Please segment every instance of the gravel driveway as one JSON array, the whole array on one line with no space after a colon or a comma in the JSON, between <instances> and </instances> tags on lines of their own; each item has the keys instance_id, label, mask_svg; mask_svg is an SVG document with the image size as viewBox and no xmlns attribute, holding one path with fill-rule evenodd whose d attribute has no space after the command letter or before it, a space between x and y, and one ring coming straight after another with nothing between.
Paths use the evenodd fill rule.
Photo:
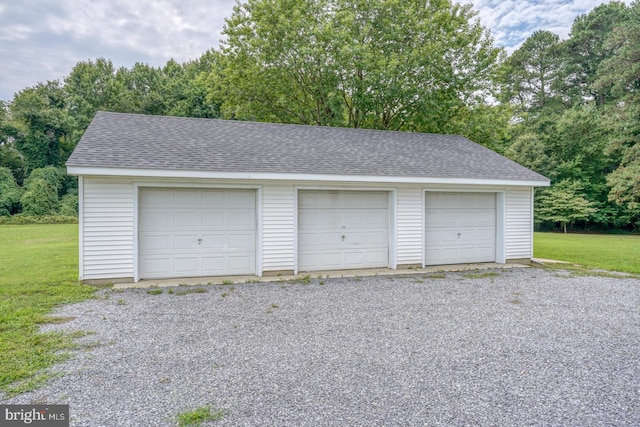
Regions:
<instances>
[{"instance_id":1,"label":"gravel driveway","mask_svg":"<svg viewBox=\"0 0 640 427\"><path fill-rule=\"evenodd\" d=\"M56 315L78 317L71 321L48 329L95 331L79 341L88 344L65 363L55 367L64 374L36 392L21 395L3 403L70 403L72 426L172 426L176 414L206 405L225 411L223 419L206 425L235 426L525 426L529 425L562 426L640 425L640 280L603 277L572 277L569 272L523 268L425 275L331 279L277 283L176 287L155 296L142 289L100 291L101 298L61 308ZM183 294L200 288L207 292Z\"/></svg>"}]
</instances>

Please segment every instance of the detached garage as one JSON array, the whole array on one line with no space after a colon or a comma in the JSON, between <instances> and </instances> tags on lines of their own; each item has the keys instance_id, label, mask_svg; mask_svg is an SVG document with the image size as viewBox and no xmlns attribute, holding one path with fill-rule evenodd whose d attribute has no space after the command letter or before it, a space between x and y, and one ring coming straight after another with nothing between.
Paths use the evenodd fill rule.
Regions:
<instances>
[{"instance_id":1,"label":"detached garage","mask_svg":"<svg viewBox=\"0 0 640 427\"><path fill-rule=\"evenodd\" d=\"M446 264L523 261L532 257L533 187L550 185L547 179L463 137L444 135L125 114L98 112L67 163L68 173L79 176L80 279L87 282L115 282L165 278L241 275L256 276L314 271L383 267L392 269Z\"/></svg>"}]
</instances>

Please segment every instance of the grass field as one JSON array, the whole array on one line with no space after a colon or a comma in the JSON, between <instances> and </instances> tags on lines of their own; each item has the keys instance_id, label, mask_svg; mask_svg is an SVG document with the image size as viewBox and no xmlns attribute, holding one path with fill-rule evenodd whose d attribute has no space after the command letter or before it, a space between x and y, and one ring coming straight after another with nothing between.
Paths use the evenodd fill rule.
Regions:
<instances>
[{"instance_id":1,"label":"grass field","mask_svg":"<svg viewBox=\"0 0 640 427\"><path fill-rule=\"evenodd\" d=\"M566 261L582 265L587 267L640 274L640 235L615 235L581 234L539 233L534 233L534 257Z\"/></svg>"},{"instance_id":2,"label":"grass field","mask_svg":"<svg viewBox=\"0 0 640 427\"><path fill-rule=\"evenodd\" d=\"M39 329L43 323L63 321L47 316L56 305L79 301L90 297L94 288L77 283L77 240L78 226L74 224L48 225L0 226L0 390L10 395L34 388L47 379L47 374L42 370L65 357L63 351L72 345L71 338L60 334L40 334Z\"/></svg>"}]
</instances>

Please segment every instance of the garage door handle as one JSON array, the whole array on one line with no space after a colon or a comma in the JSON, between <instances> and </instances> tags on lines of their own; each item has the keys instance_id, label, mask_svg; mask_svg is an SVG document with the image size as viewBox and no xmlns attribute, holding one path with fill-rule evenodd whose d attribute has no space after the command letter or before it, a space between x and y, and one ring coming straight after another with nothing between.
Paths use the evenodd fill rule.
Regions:
<instances>
[{"instance_id":1,"label":"garage door handle","mask_svg":"<svg viewBox=\"0 0 640 427\"><path fill-rule=\"evenodd\" d=\"M202 239L200 238L197 239L199 245L201 245L202 241Z\"/></svg>"},{"instance_id":2,"label":"garage door handle","mask_svg":"<svg viewBox=\"0 0 640 427\"><path fill-rule=\"evenodd\" d=\"M347 236L343 235L341 236L342 240L343 241L344 241L346 237Z\"/></svg>"},{"instance_id":3,"label":"garage door handle","mask_svg":"<svg viewBox=\"0 0 640 427\"><path fill-rule=\"evenodd\" d=\"M457 235L459 239L461 236L461 232L458 232Z\"/></svg>"}]
</instances>

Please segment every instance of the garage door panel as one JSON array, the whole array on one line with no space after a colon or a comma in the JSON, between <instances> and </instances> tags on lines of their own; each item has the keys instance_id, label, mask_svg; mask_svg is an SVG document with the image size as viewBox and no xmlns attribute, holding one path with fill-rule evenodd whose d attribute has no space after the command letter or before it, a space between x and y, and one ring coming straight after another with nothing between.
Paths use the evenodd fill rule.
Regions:
<instances>
[{"instance_id":1,"label":"garage door panel","mask_svg":"<svg viewBox=\"0 0 640 427\"><path fill-rule=\"evenodd\" d=\"M425 209L425 257L427 265L494 261L496 248L496 198L495 193L427 193Z\"/></svg>"},{"instance_id":2,"label":"garage door panel","mask_svg":"<svg viewBox=\"0 0 640 427\"><path fill-rule=\"evenodd\" d=\"M373 231L365 234L365 242L372 247L385 247L388 239L388 231Z\"/></svg>"},{"instance_id":3,"label":"garage door panel","mask_svg":"<svg viewBox=\"0 0 640 427\"><path fill-rule=\"evenodd\" d=\"M157 212L149 211L146 215L144 224L141 223L140 226L141 230L151 230L157 228L164 228L168 227L169 223L169 214L166 212Z\"/></svg>"},{"instance_id":4,"label":"garage door panel","mask_svg":"<svg viewBox=\"0 0 640 427\"><path fill-rule=\"evenodd\" d=\"M476 209L475 214L471 217L474 221L476 226L480 226L493 227L495 226L495 209Z\"/></svg>"},{"instance_id":5,"label":"garage door panel","mask_svg":"<svg viewBox=\"0 0 640 427\"><path fill-rule=\"evenodd\" d=\"M140 189L139 238L139 277L147 278L189 277L193 276L235 274L255 274L255 192L246 190L182 189L158 188ZM231 261L231 256L236 256L237 260Z\"/></svg>"},{"instance_id":6,"label":"garage door panel","mask_svg":"<svg viewBox=\"0 0 640 427\"><path fill-rule=\"evenodd\" d=\"M146 259L145 264L146 270L151 274L156 274L160 275L167 274L171 269L173 261L170 257L150 257Z\"/></svg>"},{"instance_id":7,"label":"garage door panel","mask_svg":"<svg viewBox=\"0 0 640 427\"><path fill-rule=\"evenodd\" d=\"M325 269L337 269L379 267L386 267L388 263L388 192L332 191L300 191L298 207L298 268L302 271Z\"/></svg>"},{"instance_id":8,"label":"garage door panel","mask_svg":"<svg viewBox=\"0 0 640 427\"><path fill-rule=\"evenodd\" d=\"M178 227L186 228L195 227L199 222L199 213L193 212L175 212L173 218L173 226Z\"/></svg>"},{"instance_id":9,"label":"garage door panel","mask_svg":"<svg viewBox=\"0 0 640 427\"><path fill-rule=\"evenodd\" d=\"M202 220L202 224L204 227L219 228L224 228L225 224L225 215L224 211L216 211L209 210L202 212L201 216Z\"/></svg>"},{"instance_id":10,"label":"garage door panel","mask_svg":"<svg viewBox=\"0 0 640 427\"><path fill-rule=\"evenodd\" d=\"M340 227L342 223L342 216L339 212L331 211L321 211L320 213L321 217L321 221L319 225L321 229L325 229L327 227Z\"/></svg>"},{"instance_id":11,"label":"garage door panel","mask_svg":"<svg viewBox=\"0 0 640 427\"><path fill-rule=\"evenodd\" d=\"M366 262L370 264L377 264L381 265L387 263L388 259L388 251L384 250L370 250L366 252Z\"/></svg>"},{"instance_id":12,"label":"garage door panel","mask_svg":"<svg viewBox=\"0 0 640 427\"><path fill-rule=\"evenodd\" d=\"M188 235L174 235L173 244L173 249L178 250L186 250L184 249L191 250L198 249L198 244L199 234L190 234Z\"/></svg>"},{"instance_id":13,"label":"garage door panel","mask_svg":"<svg viewBox=\"0 0 640 427\"><path fill-rule=\"evenodd\" d=\"M342 243L342 235L340 232L334 233L328 232L320 233L320 237L319 242L322 244L318 245L317 242L313 246L318 248L325 247L332 247L330 246L339 247Z\"/></svg>"},{"instance_id":14,"label":"garage door panel","mask_svg":"<svg viewBox=\"0 0 640 427\"><path fill-rule=\"evenodd\" d=\"M235 256L229 256L229 270L235 273L240 273L247 270L249 268L251 268L253 261L253 257L248 255L239 255Z\"/></svg>"},{"instance_id":15,"label":"garage door panel","mask_svg":"<svg viewBox=\"0 0 640 427\"><path fill-rule=\"evenodd\" d=\"M495 208L495 195L491 193L487 193L485 194L480 194L476 195L475 202L475 208L494 210Z\"/></svg>"},{"instance_id":16,"label":"garage door panel","mask_svg":"<svg viewBox=\"0 0 640 427\"><path fill-rule=\"evenodd\" d=\"M458 240L458 229L427 229L426 234L431 237L429 239L433 246L441 246L445 243L449 244L450 242L454 242Z\"/></svg>"},{"instance_id":17,"label":"garage door panel","mask_svg":"<svg viewBox=\"0 0 640 427\"><path fill-rule=\"evenodd\" d=\"M156 207L166 207L169 203L170 192L152 191L142 191L140 194L140 205L151 208Z\"/></svg>"},{"instance_id":18,"label":"garage door panel","mask_svg":"<svg viewBox=\"0 0 640 427\"><path fill-rule=\"evenodd\" d=\"M439 260L443 264L449 264L454 263L461 262L458 258L458 248L451 249L443 248L431 248L426 250L426 254L427 260L431 260L435 259Z\"/></svg>"},{"instance_id":19,"label":"garage door panel","mask_svg":"<svg viewBox=\"0 0 640 427\"><path fill-rule=\"evenodd\" d=\"M458 198L457 194L442 193L438 194L434 193L428 195L429 199L430 199L432 204L437 206L442 209L457 208L458 204Z\"/></svg>"},{"instance_id":20,"label":"garage door panel","mask_svg":"<svg viewBox=\"0 0 640 427\"><path fill-rule=\"evenodd\" d=\"M369 228L376 227L384 229L388 228L388 210L379 210L370 212L365 218L365 223Z\"/></svg>"},{"instance_id":21,"label":"garage door panel","mask_svg":"<svg viewBox=\"0 0 640 427\"><path fill-rule=\"evenodd\" d=\"M222 233L210 233L202 235L202 246L206 249L210 249L223 250L225 243L226 239L226 235L223 231Z\"/></svg>"},{"instance_id":22,"label":"garage door panel","mask_svg":"<svg viewBox=\"0 0 640 427\"><path fill-rule=\"evenodd\" d=\"M148 251L164 251L170 249L169 241L169 237L165 235L142 235L141 238L141 246L147 248Z\"/></svg>"},{"instance_id":23,"label":"garage door panel","mask_svg":"<svg viewBox=\"0 0 640 427\"><path fill-rule=\"evenodd\" d=\"M363 221L368 221L368 218L364 218L360 209L356 211L344 211L342 217L339 217L340 224L336 224L342 227L349 229L353 229L364 228L366 224L363 223Z\"/></svg>"},{"instance_id":24,"label":"garage door panel","mask_svg":"<svg viewBox=\"0 0 640 427\"><path fill-rule=\"evenodd\" d=\"M441 227L456 226L459 222L457 217L452 214L451 210L445 209L441 209L433 208L429 210L427 218L427 228L434 227Z\"/></svg>"},{"instance_id":25,"label":"garage door panel","mask_svg":"<svg viewBox=\"0 0 640 427\"><path fill-rule=\"evenodd\" d=\"M227 205L227 193L223 192L206 192L202 194L202 208L206 208L219 209Z\"/></svg>"},{"instance_id":26,"label":"garage door panel","mask_svg":"<svg viewBox=\"0 0 640 427\"><path fill-rule=\"evenodd\" d=\"M318 207L317 197L317 193L311 192L298 192L298 205L299 209L312 208Z\"/></svg>"},{"instance_id":27,"label":"garage door panel","mask_svg":"<svg viewBox=\"0 0 640 427\"><path fill-rule=\"evenodd\" d=\"M190 273L199 270L199 261L198 257L194 256L187 257L173 257L174 271L177 273Z\"/></svg>"},{"instance_id":28,"label":"garage door panel","mask_svg":"<svg viewBox=\"0 0 640 427\"><path fill-rule=\"evenodd\" d=\"M299 216L298 221L298 225L300 229L309 230L314 229L318 229L321 222L321 212L315 212L307 211L304 216Z\"/></svg>"},{"instance_id":29,"label":"garage door panel","mask_svg":"<svg viewBox=\"0 0 640 427\"><path fill-rule=\"evenodd\" d=\"M225 274L226 269L225 266L225 256L203 256L202 259L202 271L207 275L212 275Z\"/></svg>"},{"instance_id":30,"label":"garage door panel","mask_svg":"<svg viewBox=\"0 0 640 427\"><path fill-rule=\"evenodd\" d=\"M253 229L255 222L255 215L254 211L250 211L246 210L240 211L237 210L229 212L228 223L230 227L240 227L244 229Z\"/></svg>"},{"instance_id":31,"label":"garage door panel","mask_svg":"<svg viewBox=\"0 0 640 427\"><path fill-rule=\"evenodd\" d=\"M321 232L307 232L305 233L299 233L298 238L298 245L300 249L316 246L318 241L321 237Z\"/></svg>"},{"instance_id":32,"label":"garage door panel","mask_svg":"<svg viewBox=\"0 0 640 427\"><path fill-rule=\"evenodd\" d=\"M345 231L345 233L340 235L340 243L342 243L342 235L346 236L345 237L344 242L350 245L364 245L366 242L366 236L364 232L349 231Z\"/></svg>"},{"instance_id":33,"label":"garage door panel","mask_svg":"<svg viewBox=\"0 0 640 427\"><path fill-rule=\"evenodd\" d=\"M231 232L228 239L229 243L229 251L238 251L253 252L255 239L253 233L247 233L249 232L241 233Z\"/></svg>"},{"instance_id":34,"label":"garage door panel","mask_svg":"<svg viewBox=\"0 0 640 427\"><path fill-rule=\"evenodd\" d=\"M367 262L367 258L366 253L361 252L357 252L353 251L355 252L346 252L344 261L349 265L355 265L364 264Z\"/></svg>"}]
</instances>

